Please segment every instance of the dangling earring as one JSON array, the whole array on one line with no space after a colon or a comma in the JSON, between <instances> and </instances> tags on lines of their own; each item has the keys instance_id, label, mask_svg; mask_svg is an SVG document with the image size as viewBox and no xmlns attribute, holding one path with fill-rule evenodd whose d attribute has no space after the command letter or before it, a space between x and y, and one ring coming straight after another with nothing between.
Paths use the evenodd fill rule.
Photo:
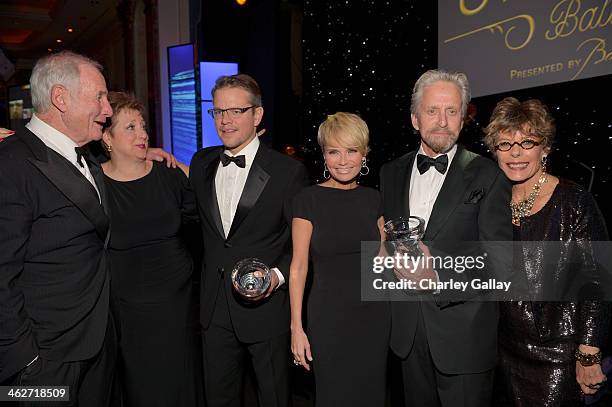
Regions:
<instances>
[{"instance_id":1,"label":"dangling earring","mask_svg":"<svg viewBox=\"0 0 612 407\"><path fill-rule=\"evenodd\" d=\"M370 170L366 163L366 159L364 156L362 159L362 165L359 174L363 176L364 176L369 174Z\"/></svg>"},{"instance_id":2,"label":"dangling earring","mask_svg":"<svg viewBox=\"0 0 612 407\"><path fill-rule=\"evenodd\" d=\"M331 176L328 170L328 168L325 162L324 161L324 165L323 178L327 180L328 178L329 180Z\"/></svg>"},{"instance_id":3,"label":"dangling earring","mask_svg":"<svg viewBox=\"0 0 612 407\"><path fill-rule=\"evenodd\" d=\"M541 161L542 174L546 173L547 161L547 156L542 156Z\"/></svg>"},{"instance_id":4,"label":"dangling earring","mask_svg":"<svg viewBox=\"0 0 612 407\"><path fill-rule=\"evenodd\" d=\"M108 153L111 153L112 151L112 146L107 144L106 142L102 142L103 146Z\"/></svg>"}]
</instances>

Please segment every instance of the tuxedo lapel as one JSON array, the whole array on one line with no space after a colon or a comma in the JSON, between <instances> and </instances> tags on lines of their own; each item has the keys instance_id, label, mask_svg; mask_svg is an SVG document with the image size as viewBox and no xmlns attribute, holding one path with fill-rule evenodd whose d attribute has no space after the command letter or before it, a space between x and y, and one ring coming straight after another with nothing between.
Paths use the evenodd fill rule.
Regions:
<instances>
[{"instance_id":1,"label":"tuxedo lapel","mask_svg":"<svg viewBox=\"0 0 612 407\"><path fill-rule=\"evenodd\" d=\"M227 239L229 240L236 232L239 227L259 198L267 183L270 177L269 173L265 171L263 167L267 161L267 152L265 146L260 145L250 170L241 196L235 214Z\"/></svg>"},{"instance_id":2,"label":"tuxedo lapel","mask_svg":"<svg viewBox=\"0 0 612 407\"><path fill-rule=\"evenodd\" d=\"M398 174L399 179L401 184L397 186L401 199L397 201L402 203L402 207L399 209L399 213L405 213L410 214L410 189L412 170L414 162L416 156L416 152L414 152L409 154L406 158L405 165L402 165Z\"/></svg>"},{"instance_id":3,"label":"tuxedo lapel","mask_svg":"<svg viewBox=\"0 0 612 407\"><path fill-rule=\"evenodd\" d=\"M459 145L456 154L449 168L448 173L432 209L429 221L425 233L424 240L430 241L434 239L453 211L462 201L466 184L464 175L466 166L470 161L470 156L464 148Z\"/></svg>"},{"instance_id":4,"label":"tuxedo lapel","mask_svg":"<svg viewBox=\"0 0 612 407\"><path fill-rule=\"evenodd\" d=\"M90 151L88 160L90 172L93 177L99 192L102 208L107 216L110 217L108 201L108 197L106 193L105 186L104 175L101 167L99 163ZM105 239L105 248L108 248L111 233L109 224Z\"/></svg>"},{"instance_id":5,"label":"tuxedo lapel","mask_svg":"<svg viewBox=\"0 0 612 407\"><path fill-rule=\"evenodd\" d=\"M93 155L89 154L88 160L90 173L91 173L97 186L100 197L100 200L105 213L110 216L108 212L108 198L106 194L105 187L104 177L103 172L100 165Z\"/></svg>"},{"instance_id":6,"label":"tuxedo lapel","mask_svg":"<svg viewBox=\"0 0 612 407\"><path fill-rule=\"evenodd\" d=\"M98 195L92 184L67 160L51 149L47 149L47 160L29 159L31 163L37 167L43 176L44 176L61 191L63 195L73 203L90 221L94 226L98 234L102 240L106 241L109 227L109 220L98 200Z\"/></svg>"},{"instance_id":7,"label":"tuxedo lapel","mask_svg":"<svg viewBox=\"0 0 612 407\"><path fill-rule=\"evenodd\" d=\"M216 172L220 161L220 156L217 154L208 164L207 166L203 167L203 180L204 182L203 191L205 191L203 198L204 206L203 204L205 214L211 224L217 231L222 239L225 240L225 234L223 228L217 197L215 181Z\"/></svg>"}]
</instances>

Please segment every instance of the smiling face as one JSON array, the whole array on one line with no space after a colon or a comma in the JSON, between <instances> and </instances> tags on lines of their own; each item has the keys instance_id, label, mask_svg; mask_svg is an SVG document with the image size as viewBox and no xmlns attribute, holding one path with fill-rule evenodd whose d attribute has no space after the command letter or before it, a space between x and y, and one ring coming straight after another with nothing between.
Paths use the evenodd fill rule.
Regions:
<instances>
[{"instance_id":1,"label":"smiling face","mask_svg":"<svg viewBox=\"0 0 612 407\"><path fill-rule=\"evenodd\" d=\"M456 143L463 125L463 119L461 113L461 104L462 102L460 90L454 83L443 81L437 81L425 87L418 107L416 113L411 115L412 124L414 128L420 132L423 150L429 156L433 157L439 154L448 152Z\"/></svg>"},{"instance_id":2,"label":"smiling face","mask_svg":"<svg viewBox=\"0 0 612 407\"><path fill-rule=\"evenodd\" d=\"M251 142L256 136L256 129L261 121L263 114L263 109L260 105L242 113L234 117L227 111L214 119L217 132L226 149L233 154L236 154ZM214 109L221 109L245 108L253 105L249 92L244 89L237 87L225 87L216 90L213 99Z\"/></svg>"},{"instance_id":3,"label":"smiling face","mask_svg":"<svg viewBox=\"0 0 612 407\"><path fill-rule=\"evenodd\" d=\"M123 158L139 160L145 160L148 146L148 135L146 129L146 125L141 113L136 110L127 109L122 109L113 116L113 126L105 131L103 138L106 145L111 147L111 157Z\"/></svg>"},{"instance_id":4,"label":"smiling face","mask_svg":"<svg viewBox=\"0 0 612 407\"><path fill-rule=\"evenodd\" d=\"M499 133L496 144L505 143L521 143L526 140L530 140L539 144L529 149L524 149L519 144L515 144L507 151L496 151L496 158L499 166L506 175L515 184L528 182L531 183L537 182L542 172L541 162L543 157L549 153L550 149L543 146L538 137L530 135L522 130L507 130Z\"/></svg>"},{"instance_id":5,"label":"smiling face","mask_svg":"<svg viewBox=\"0 0 612 407\"><path fill-rule=\"evenodd\" d=\"M324 159L331 177L333 179L338 182L343 184L350 183L356 180L360 172L363 160L366 157L360 152L358 147L354 146L348 147L340 146L338 142L332 140L329 144L324 146Z\"/></svg>"},{"instance_id":6,"label":"smiling face","mask_svg":"<svg viewBox=\"0 0 612 407\"><path fill-rule=\"evenodd\" d=\"M77 144L82 145L94 140L99 140L102 136L102 128L107 118L112 115L112 110L107 97L108 94L104 78L98 69L93 66L87 64L83 64L79 66L80 77L78 89L69 89L66 101L66 109L63 113L63 121L65 125L66 135L73 139Z\"/></svg>"}]
</instances>

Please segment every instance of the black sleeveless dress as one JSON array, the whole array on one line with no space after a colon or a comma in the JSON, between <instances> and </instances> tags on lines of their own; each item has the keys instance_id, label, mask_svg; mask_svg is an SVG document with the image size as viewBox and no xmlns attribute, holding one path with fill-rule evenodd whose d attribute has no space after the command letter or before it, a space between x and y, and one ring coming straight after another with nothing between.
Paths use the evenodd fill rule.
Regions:
<instances>
[{"instance_id":1,"label":"black sleeveless dress","mask_svg":"<svg viewBox=\"0 0 612 407\"><path fill-rule=\"evenodd\" d=\"M361 300L361 241L381 241L377 221L382 214L381 201L377 190L360 186L351 190L343 190L315 185L304 189L295 197L293 217L309 220L314 227L310 245L310 254L313 265L312 286L307 299L307 322L306 331L311 345L315 382L316 406L352 406L383 406L385 402L387 356L390 327L389 302L367 302Z\"/></svg>"},{"instance_id":2,"label":"black sleeveless dress","mask_svg":"<svg viewBox=\"0 0 612 407\"><path fill-rule=\"evenodd\" d=\"M179 236L181 224L197 220L194 197L188 186L187 177L178 169L169 169L160 163L155 163L150 173L137 180L122 182L105 177L111 213L111 239L109 243L109 254L111 265L111 290L113 309L119 331L121 392L126 406L198 406L199 381L196 374L197 356L193 321L192 282L193 260Z\"/></svg>"}]
</instances>

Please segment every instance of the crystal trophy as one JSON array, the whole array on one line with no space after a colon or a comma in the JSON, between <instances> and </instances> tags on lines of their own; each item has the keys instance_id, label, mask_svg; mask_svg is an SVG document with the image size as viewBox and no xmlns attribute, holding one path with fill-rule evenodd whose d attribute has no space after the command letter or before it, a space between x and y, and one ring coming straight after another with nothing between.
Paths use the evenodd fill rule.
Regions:
<instances>
[{"instance_id":1,"label":"crystal trophy","mask_svg":"<svg viewBox=\"0 0 612 407\"><path fill-rule=\"evenodd\" d=\"M249 258L241 260L237 263L232 271L231 276L232 284L235 291L241 296L246 299L254 299L266 293L271 283L271 271L269 267L257 258Z\"/></svg>"},{"instance_id":2,"label":"crystal trophy","mask_svg":"<svg viewBox=\"0 0 612 407\"><path fill-rule=\"evenodd\" d=\"M419 248L418 243L422 238L424 233L425 220L416 216L409 216L408 219L401 217L394 220L390 220L385 223L384 228L388 240L394 248L395 252L401 255L406 254L410 257L415 258L423 256L423 251Z\"/></svg>"}]
</instances>

